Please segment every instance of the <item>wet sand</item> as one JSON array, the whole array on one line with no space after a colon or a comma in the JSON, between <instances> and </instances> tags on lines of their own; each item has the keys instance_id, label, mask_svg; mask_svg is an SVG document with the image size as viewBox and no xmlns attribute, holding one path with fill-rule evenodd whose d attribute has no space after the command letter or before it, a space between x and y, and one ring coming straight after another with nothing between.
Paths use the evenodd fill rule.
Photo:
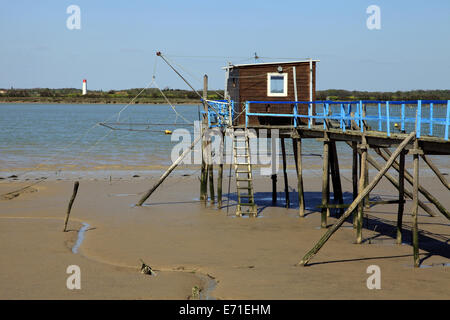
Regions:
<instances>
[{"instance_id":1,"label":"wet sand","mask_svg":"<svg viewBox=\"0 0 450 320\"><path fill-rule=\"evenodd\" d=\"M198 200L199 184L197 175L169 177L143 207L132 207L140 195L152 185L158 175L130 178L117 180L80 180L80 188L73 207L68 232L62 232L64 216L73 186L73 181L45 181L13 198L0 200L0 267L1 299L188 299L194 286L202 287L202 298L229 299L450 299L450 276L449 221L439 215L433 218L419 209L420 249L423 268L414 269L410 242L411 200L406 201L404 222L405 230L404 245L395 245L395 224L397 207L393 205L377 205L368 210L368 224L363 231L365 242L360 245L354 244L354 230L347 222L325 245L308 267L295 266L325 231L320 227L320 214L315 206L320 203L321 177L315 173L305 174L306 218L299 218L296 192L291 193L292 209L284 208L283 192L279 192L278 206L271 205L271 181L269 177L256 177L255 190L261 216L255 219L235 217L235 187L232 181L230 201L227 201L228 177L224 177L224 208L220 210L210 206L204 208ZM446 208L450 208L449 193L434 176L424 174L420 183L430 189ZM66 285L68 265L79 265L81 269L81 290L67 290ZM365 284L369 275L365 272L369 265L378 265L381 269L381 290L369 290ZM382 181L371 194L372 198L393 199L398 193L387 181ZM0 194L21 188L31 182L8 180L0 183ZM90 225L76 255L71 251L83 222ZM143 275L139 272L141 258L157 272L156 276ZM351 189L349 173L343 173L343 188L348 202ZM296 189L296 178L290 174L290 188ZM278 190L283 191L283 178L279 174ZM329 225L336 220L330 216Z\"/></svg>"}]
</instances>

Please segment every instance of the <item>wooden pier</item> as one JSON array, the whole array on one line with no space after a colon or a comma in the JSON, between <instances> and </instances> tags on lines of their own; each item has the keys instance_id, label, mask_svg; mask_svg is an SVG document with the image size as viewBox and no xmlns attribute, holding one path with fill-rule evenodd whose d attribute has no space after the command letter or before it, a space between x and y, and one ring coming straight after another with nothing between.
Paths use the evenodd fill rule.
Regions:
<instances>
[{"instance_id":1,"label":"wooden pier","mask_svg":"<svg viewBox=\"0 0 450 320\"><path fill-rule=\"evenodd\" d=\"M351 217L355 231L355 244L363 243L363 222L366 210L372 205L397 204L397 243L402 244L402 226L405 198L412 198L413 238L414 267L419 267L418 240L418 213L419 207L431 216L441 215L450 220L450 210L420 184L419 162L422 158L444 186L450 191L449 182L427 155L450 156L449 130L450 126L450 101L427 100L407 101L315 101L315 73L317 60L310 60L285 63L257 64L226 67L227 75L226 99L218 101L207 100L207 76L204 83L202 134L196 141L202 140L202 168L200 188L200 200L206 205L208 201L208 181L210 205L216 204L214 188L213 166L211 162L211 138L207 133L210 128L218 128L222 134L229 133L233 141L235 175L238 200L236 215L244 215L243 207L247 207L249 216L257 216L257 202L254 197L252 168L249 146L249 131L255 132L257 139L263 130L271 136L274 130L281 141L284 187L287 209L290 203L286 167L286 139L292 139L297 177L299 208L299 217L304 217L306 200L304 193L302 155L302 140L307 139L319 139L323 144L323 169L322 176L321 227L326 231L314 247L304 255L298 265L306 265L340 226ZM343 142L352 148L352 186L353 202L344 204L338 153L336 142ZM370 202L370 193L384 176L398 191L398 200ZM148 193L137 204L142 204L188 152L193 149L195 142L168 170ZM223 162L218 169L217 202L222 208ZM273 204L276 205L276 186L277 176L275 172L271 175ZM414 168L412 174L405 169L405 162L410 156ZM371 148L386 162L380 163L368 153ZM333 226L327 226L332 209L337 220ZM376 176L369 180L369 165L378 171ZM256 96L275 97L267 101L250 99ZM399 173L397 179L388 172L391 167ZM330 190L332 186L335 203L330 203ZM298 82L307 90L297 93ZM430 202L425 203L419 199L420 193ZM405 180L412 185L411 191L405 187ZM224 159L223 141L220 158Z\"/></svg>"}]
</instances>

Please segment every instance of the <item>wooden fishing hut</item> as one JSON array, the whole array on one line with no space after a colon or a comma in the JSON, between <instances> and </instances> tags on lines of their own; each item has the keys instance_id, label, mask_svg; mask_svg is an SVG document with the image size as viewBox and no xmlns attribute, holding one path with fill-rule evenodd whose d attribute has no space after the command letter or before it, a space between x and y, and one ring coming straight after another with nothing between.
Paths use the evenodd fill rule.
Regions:
<instances>
[{"instance_id":1,"label":"wooden fishing hut","mask_svg":"<svg viewBox=\"0 0 450 320\"><path fill-rule=\"evenodd\" d=\"M385 204L398 204L396 240L398 244L402 244L404 206L406 197L412 199L412 237L414 266L419 267L418 213L419 207L432 217L436 215L430 206L434 206L438 213L450 220L450 212L443 204L419 183L419 158L423 159L444 186L450 191L450 182L427 155L450 156L450 100L378 101L316 101L315 96L316 68L318 60L309 59L300 61L235 65L230 64L224 68L226 72L225 100L215 101L207 99L207 75L204 79L203 102L203 132L158 181L141 199L136 205L141 205L190 151L198 141L202 141L202 151L203 159L211 157L210 142L205 136L206 129L216 127L231 133L233 141L233 160L238 201L236 215L257 216L258 212L253 189L252 167L249 146L249 129L255 130L258 136L259 129L275 129L279 131L281 145L286 203L288 208L290 204L286 168L286 156L285 139L292 139L298 182L299 217L305 216L305 204L302 174L302 139L317 139L323 143L322 199L321 204L321 227L327 231L314 247L304 256L298 265L306 265L338 228L349 218L356 232L356 244L363 243L362 233L365 210L371 206ZM352 149L352 182L353 202L344 204L336 142L343 142ZM209 180L210 203L215 204L213 166L203 161L200 188L200 199L206 204L208 197L207 185ZM370 193L384 176L398 191L398 199L374 202L370 197ZM217 198L220 209L222 202L222 185L223 163L218 169ZM413 173L405 169L406 155L413 157ZM276 203L276 175L272 175L272 201ZM369 148L373 150L386 162L381 164L368 153ZM330 228L327 219L331 214L331 208L337 220ZM369 181L369 164L379 172ZM388 172L392 167L398 174L398 179ZM330 185L333 189L333 203L330 202ZM419 200L419 193L427 199L428 203ZM405 180L413 187L410 191L405 187Z\"/></svg>"}]
</instances>

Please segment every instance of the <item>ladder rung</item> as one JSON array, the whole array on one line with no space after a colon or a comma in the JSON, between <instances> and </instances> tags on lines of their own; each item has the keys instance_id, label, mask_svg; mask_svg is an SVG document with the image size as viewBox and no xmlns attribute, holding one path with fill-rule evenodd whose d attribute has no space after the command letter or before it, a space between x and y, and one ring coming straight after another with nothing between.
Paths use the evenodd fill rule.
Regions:
<instances>
[{"instance_id":1,"label":"ladder rung","mask_svg":"<svg viewBox=\"0 0 450 320\"><path fill-rule=\"evenodd\" d=\"M252 203L239 203L239 205L244 206L253 206L256 204Z\"/></svg>"},{"instance_id":2,"label":"ladder rung","mask_svg":"<svg viewBox=\"0 0 450 320\"><path fill-rule=\"evenodd\" d=\"M237 165L250 165L250 163L234 163Z\"/></svg>"},{"instance_id":3,"label":"ladder rung","mask_svg":"<svg viewBox=\"0 0 450 320\"><path fill-rule=\"evenodd\" d=\"M248 171L236 171L236 173L245 173L249 174L252 172Z\"/></svg>"},{"instance_id":4,"label":"ladder rung","mask_svg":"<svg viewBox=\"0 0 450 320\"><path fill-rule=\"evenodd\" d=\"M236 179L236 181L252 181L252 179L245 179L240 178Z\"/></svg>"},{"instance_id":5,"label":"ladder rung","mask_svg":"<svg viewBox=\"0 0 450 320\"><path fill-rule=\"evenodd\" d=\"M248 194L246 195L239 195L239 197L244 197L249 198L253 197L252 196Z\"/></svg>"}]
</instances>

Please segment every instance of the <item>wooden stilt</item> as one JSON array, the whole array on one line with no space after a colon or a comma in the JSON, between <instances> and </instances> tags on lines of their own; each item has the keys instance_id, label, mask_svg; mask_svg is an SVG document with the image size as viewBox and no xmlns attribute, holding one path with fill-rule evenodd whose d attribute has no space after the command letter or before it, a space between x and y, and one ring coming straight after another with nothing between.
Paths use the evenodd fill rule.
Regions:
<instances>
[{"instance_id":1,"label":"wooden stilt","mask_svg":"<svg viewBox=\"0 0 450 320\"><path fill-rule=\"evenodd\" d=\"M214 179L214 171L213 164L209 164L208 167L209 182L210 200L210 204L213 205L215 204L215 198Z\"/></svg>"},{"instance_id":2,"label":"wooden stilt","mask_svg":"<svg viewBox=\"0 0 450 320\"><path fill-rule=\"evenodd\" d=\"M323 166L322 189L322 199L321 222L321 228L327 228L327 217L329 198L328 190L329 186L329 141L326 133L325 133L323 149Z\"/></svg>"},{"instance_id":3,"label":"wooden stilt","mask_svg":"<svg viewBox=\"0 0 450 320\"><path fill-rule=\"evenodd\" d=\"M364 179L364 183L365 183L363 187L364 189L367 185L369 180L369 168L366 163L364 170L365 171L361 170L361 172L363 172L365 176ZM369 202L370 200L370 194L369 194L365 197L364 202L364 206L365 208L369 208L370 206ZM362 109L363 115L362 113L363 118L366 118L366 104L362 104ZM364 120L363 119L364 130L368 130L369 128L366 121Z\"/></svg>"},{"instance_id":4,"label":"wooden stilt","mask_svg":"<svg viewBox=\"0 0 450 320\"><path fill-rule=\"evenodd\" d=\"M206 141L204 137L203 136L201 145L202 153L202 160L201 171L200 192L200 199L206 206L207 196L207 180L208 174L206 160ZM203 126L202 132L205 132L203 131L207 129Z\"/></svg>"},{"instance_id":5,"label":"wooden stilt","mask_svg":"<svg viewBox=\"0 0 450 320\"><path fill-rule=\"evenodd\" d=\"M302 170L302 149L301 138L295 138L297 139L293 139L293 145L295 161L296 165L296 169L298 180L298 188L299 208L299 215L300 217L304 217L305 212L304 193L303 185Z\"/></svg>"},{"instance_id":6,"label":"wooden stilt","mask_svg":"<svg viewBox=\"0 0 450 320\"><path fill-rule=\"evenodd\" d=\"M359 194L365 189L366 185L366 173L365 175L367 164L367 152L368 152L365 138L363 135L362 143L359 147L361 151L361 171L359 183ZM356 243L361 245L362 241L362 237L363 217L365 204L363 203L366 201L366 197L364 197L365 200L359 205L358 209L356 231Z\"/></svg>"},{"instance_id":7,"label":"wooden stilt","mask_svg":"<svg viewBox=\"0 0 450 320\"><path fill-rule=\"evenodd\" d=\"M332 181L333 188L334 202L337 204L344 204L343 198L342 187L340 175L339 164L337 150L335 140L330 143L330 169ZM343 214L343 209L336 209L337 216Z\"/></svg>"},{"instance_id":8,"label":"wooden stilt","mask_svg":"<svg viewBox=\"0 0 450 320\"><path fill-rule=\"evenodd\" d=\"M397 218L397 244L401 245L402 241L402 223L404 208L404 181L405 159L405 152L401 152L399 158L400 158L399 183L399 189L398 187L399 193L398 215Z\"/></svg>"},{"instance_id":9,"label":"wooden stilt","mask_svg":"<svg viewBox=\"0 0 450 320\"><path fill-rule=\"evenodd\" d=\"M391 166L393 162L400 153L405 147L415 136L415 132L412 132L398 147L394 152L389 160L369 184L358 196L352 203L345 212L332 227L328 229L322 237L317 243L302 259L299 263L299 265L304 266L311 260L313 256L317 253L330 237L331 237L350 215L356 207L360 204L362 199L371 191L372 191L381 179Z\"/></svg>"},{"instance_id":10,"label":"wooden stilt","mask_svg":"<svg viewBox=\"0 0 450 320\"><path fill-rule=\"evenodd\" d=\"M74 201L77 195L78 190L79 186L79 181L75 181L72 195L68 205L68 207L65 219L64 227L63 232L66 232L70 214L72 207Z\"/></svg>"},{"instance_id":11,"label":"wooden stilt","mask_svg":"<svg viewBox=\"0 0 450 320\"><path fill-rule=\"evenodd\" d=\"M412 212L412 219L413 247L414 263L414 267L419 267L420 262L419 259L418 236L418 199L419 193L418 195L419 187L419 152L418 141L416 138L414 145L413 155L414 169L413 197Z\"/></svg>"},{"instance_id":12,"label":"wooden stilt","mask_svg":"<svg viewBox=\"0 0 450 320\"><path fill-rule=\"evenodd\" d=\"M220 152L221 154L219 167L218 172L217 190L217 194L218 208L221 209L222 205L222 184L223 179L224 153L224 135L222 131L221 134L221 141Z\"/></svg>"},{"instance_id":13,"label":"wooden stilt","mask_svg":"<svg viewBox=\"0 0 450 320\"><path fill-rule=\"evenodd\" d=\"M207 143L204 132L208 129L208 122L207 117L208 107L206 103L204 102L207 98L208 82L208 76L204 74L203 91L203 111L204 111L203 115L201 129L202 127L202 135L203 135L201 147L202 151L201 179L200 182L200 200L205 206L207 201L207 181L208 177L207 166L207 154L206 156Z\"/></svg>"},{"instance_id":14,"label":"wooden stilt","mask_svg":"<svg viewBox=\"0 0 450 320\"><path fill-rule=\"evenodd\" d=\"M272 205L276 205L277 201L277 174L273 174L271 175L272 185Z\"/></svg>"},{"instance_id":15,"label":"wooden stilt","mask_svg":"<svg viewBox=\"0 0 450 320\"><path fill-rule=\"evenodd\" d=\"M351 145L353 154L352 169L352 178L353 196L353 200L357 199L358 191L358 156L357 143L353 141ZM353 212L353 227L356 228L356 223L357 211Z\"/></svg>"},{"instance_id":16,"label":"wooden stilt","mask_svg":"<svg viewBox=\"0 0 450 320\"><path fill-rule=\"evenodd\" d=\"M285 192L286 208L289 208L290 206L289 191L288 182L286 158L285 139L281 137L282 160L283 164L284 185Z\"/></svg>"}]
</instances>

